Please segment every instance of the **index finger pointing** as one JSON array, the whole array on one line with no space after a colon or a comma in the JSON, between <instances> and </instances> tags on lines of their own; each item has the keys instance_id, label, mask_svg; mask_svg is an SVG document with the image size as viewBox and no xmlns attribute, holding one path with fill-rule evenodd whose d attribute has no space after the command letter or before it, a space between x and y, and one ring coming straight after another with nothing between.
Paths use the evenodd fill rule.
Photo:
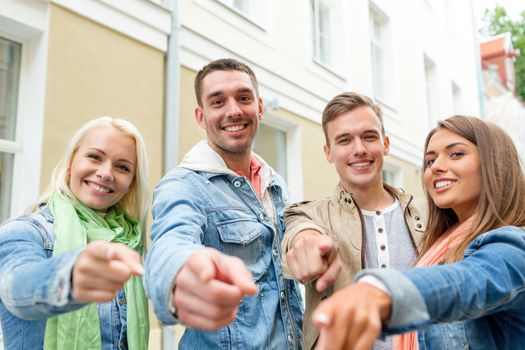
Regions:
<instances>
[{"instance_id":1,"label":"index finger pointing","mask_svg":"<svg viewBox=\"0 0 525 350\"><path fill-rule=\"evenodd\" d=\"M133 274L138 275L143 275L144 269L142 265L140 260L140 256L137 252L126 246L118 244L113 244L108 248L107 255L110 260L119 260L125 264L131 269Z\"/></svg>"}]
</instances>

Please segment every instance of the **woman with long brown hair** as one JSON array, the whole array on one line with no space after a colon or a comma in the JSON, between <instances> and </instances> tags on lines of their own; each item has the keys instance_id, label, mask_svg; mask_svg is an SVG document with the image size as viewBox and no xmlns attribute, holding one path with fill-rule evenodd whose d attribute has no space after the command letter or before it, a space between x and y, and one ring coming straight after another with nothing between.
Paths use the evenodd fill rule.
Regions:
<instances>
[{"instance_id":1,"label":"woman with long brown hair","mask_svg":"<svg viewBox=\"0 0 525 350\"><path fill-rule=\"evenodd\" d=\"M455 116L439 122L426 138L423 171L423 181L429 205L429 222L416 268L401 270L389 269L365 270L355 278L358 282L338 292L319 306L314 316L315 323L321 328L320 349L367 349L383 330L384 334L412 332L404 334L395 340L395 349L465 349L512 349L521 348L525 340L525 178L516 149L508 135L499 127L474 117Z\"/></svg>"}]
</instances>

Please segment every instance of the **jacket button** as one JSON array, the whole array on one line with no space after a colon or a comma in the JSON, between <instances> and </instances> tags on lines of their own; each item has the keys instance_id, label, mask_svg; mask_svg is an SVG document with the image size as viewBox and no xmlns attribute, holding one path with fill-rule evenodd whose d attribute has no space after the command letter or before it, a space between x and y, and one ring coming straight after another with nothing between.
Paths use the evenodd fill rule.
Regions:
<instances>
[{"instance_id":1,"label":"jacket button","mask_svg":"<svg viewBox=\"0 0 525 350\"><path fill-rule=\"evenodd\" d=\"M380 247L380 249L384 251L386 248L386 247L383 243Z\"/></svg>"},{"instance_id":2,"label":"jacket button","mask_svg":"<svg viewBox=\"0 0 525 350\"><path fill-rule=\"evenodd\" d=\"M419 216L415 216L415 220L418 221L420 220L420 217Z\"/></svg>"},{"instance_id":3,"label":"jacket button","mask_svg":"<svg viewBox=\"0 0 525 350\"><path fill-rule=\"evenodd\" d=\"M379 210L375 212L376 215L380 215L381 213Z\"/></svg>"},{"instance_id":4,"label":"jacket button","mask_svg":"<svg viewBox=\"0 0 525 350\"><path fill-rule=\"evenodd\" d=\"M381 228L378 228L378 233L382 233L383 232L383 228L379 227Z\"/></svg>"},{"instance_id":5,"label":"jacket button","mask_svg":"<svg viewBox=\"0 0 525 350\"><path fill-rule=\"evenodd\" d=\"M379 267L384 268L388 267L387 266L386 264L383 264Z\"/></svg>"},{"instance_id":6,"label":"jacket button","mask_svg":"<svg viewBox=\"0 0 525 350\"><path fill-rule=\"evenodd\" d=\"M235 187L239 188L241 186L241 182L239 181L235 181L234 184Z\"/></svg>"},{"instance_id":7,"label":"jacket button","mask_svg":"<svg viewBox=\"0 0 525 350\"><path fill-rule=\"evenodd\" d=\"M416 227L418 228L422 228L422 225L421 224L417 224Z\"/></svg>"}]
</instances>

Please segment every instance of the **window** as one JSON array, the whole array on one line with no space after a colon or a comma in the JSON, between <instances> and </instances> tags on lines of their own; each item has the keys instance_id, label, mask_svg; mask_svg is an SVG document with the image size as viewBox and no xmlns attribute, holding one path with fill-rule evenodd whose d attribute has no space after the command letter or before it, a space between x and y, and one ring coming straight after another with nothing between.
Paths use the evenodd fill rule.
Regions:
<instances>
[{"instance_id":1,"label":"window","mask_svg":"<svg viewBox=\"0 0 525 350\"><path fill-rule=\"evenodd\" d=\"M19 83L20 77L21 51L22 47L19 43L0 37L0 221L4 220L10 215L11 199L11 193L13 180L14 158L18 147L16 142L17 124L17 114Z\"/></svg>"},{"instance_id":2,"label":"window","mask_svg":"<svg viewBox=\"0 0 525 350\"><path fill-rule=\"evenodd\" d=\"M320 0L312 0L313 12L313 28L314 32L313 36L314 42L314 58L322 63L326 64L328 66L332 66L332 52L331 31L330 24L331 10L327 2Z\"/></svg>"},{"instance_id":3,"label":"window","mask_svg":"<svg viewBox=\"0 0 525 350\"><path fill-rule=\"evenodd\" d=\"M262 24L264 20L265 11L266 7L263 1L251 0L219 0L224 4L232 9L236 12L244 16L250 20L258 24Z\"/></svg>"},{"instance_id":4,"label":"window","mask_svg":"<svg viewBox=\"0 0 525 350\"><path fill-rule=\"evenodd\" d=\"M337 74L341 71L344 58L344 46L342 42L337 42L336 40L344 30L342 23L341 16L342 6L339 0L311 0L312 28L313 60L322 66Z\"/></svg>"},{"instance_id":5,"label":"window","mask_svg":"<svg viewBox=\"0 0 525 350\"><path fill-rule=\"evenodd\" d=\"M370 19L369 17L371 71L374 99L382 103L384 107L389 107L395 109L397 104L395 77L395 58L393 52L393 39L391 33L391 24L387 15L382 11L372 1L370 4Z\"/></svg>"},{"instance_id":6,"label":"window","mask_svg":"<svg viewBox=\"0 0 525 350\"><path fill-rule=\"evenodd\" d=\"M452 93L453 113L456 114L461 114L462 112L462 96L460 87L456 84L457 83L452 82Z\"/></svg>"},{"instance_id":7,"label":"window","mask_svg":"<svg viewBox=\"0 0 525 350\"><path fill-rule=\"evenodd\" d=\"M449 35L454 41L457 37L456 32L457 30L455 1L453 0L446 0L445 5L445 11L446 23Z\"/></svg>"},{"instance_id":8,"label":"window","mask_svg":"<svg viewBox=\"0 0 525 350\"><path fill-rule=\"evenodd\" d=\"M404 184L403 185L402 176L402 171L400 167L396 165L391 163L385 162L383 166L382 175L383 182L384 182L394 187L398 188L402 188Z\"/></svg>"},{"instance_id":9,"label":"window","mask_svg":"<svg viewBox=\"0 0 525 350\"><path fill-rule=\"evenodd\" d=\"M273 115L267 111L265 115L264 121L260 126L253 144L253 151L258 154L278 173L283 177L287 184L290 203L303 200L303 187L301 149L300 136L296 125Z\"/></svg>"},{"instance_id":10,"label":"window","mask_svg":"<svg viewBox=\"0 0 525 350\"><path fill-rule=\"evenodd\" d=\"M382 24L376 16L372 13L370 21L371 49L372 70L373 84L374 96L379 99L384 99L385 93L385 87L383 83L384 75L385 54L384 50L383 33L383 28Z\"/></svg>"},{"instance_id":11,"label":"window","mask_svg":"<svg viewBox=\"0 0 525 350\"><path fill-rule=\"evenodd\" d=\"M440 113L439 109L438 90L438 85L436 67L435 63L427 56L424 55L425 84L426 99L427 107L427 116L430 129L433 128L438 119Z\"/></svg>"},{"instance_id":12,"label":"window","mask_svg":"<svg viewBox=\"0 0 525 350\"><path fill-rule=\"evenodd\" d=\"M285 179L287 179L287 170L286 147L286 132L264 124L261 124L257 133L257 136L254 142L254 152L258 154L278 173Z\"/></svg>"}]
</instances>

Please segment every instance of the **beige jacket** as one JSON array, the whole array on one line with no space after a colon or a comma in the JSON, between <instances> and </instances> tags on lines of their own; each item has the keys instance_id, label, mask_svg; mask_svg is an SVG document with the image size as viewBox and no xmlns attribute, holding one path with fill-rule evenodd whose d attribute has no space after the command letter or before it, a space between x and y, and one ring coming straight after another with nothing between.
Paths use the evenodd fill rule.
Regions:
<instances>
[{"instance_id":1,"label":"beige jacket","mask_svg":"<svg viewBox=\"0 0 525 350\"><path fill-rule=\"evenodd\" d=\"M366 238L364 230L362 215L351 194L347 193L339 184L332 197L324 200L302 202L293 205L285 210L286 231L281 245L283 274L287 278L293 279L286 263L286 254L295 235L305 229L314 229L333 238L339 250L339 254L342 264L342 269L331 288L322 293L318 293L315 288L315 280L305 284L306 298L305 316L303 324L303 333L304 349L313 349L317 341L318 331L311 321L312 314L321 301L336 291L349 284L355 274L364 268ZM411 196L384 183L385 189L399 200L404 213L405 222L411 234L414 250L418 247L425 229L427 216L426 211L426 201L418 200Z\"/></svg>"}]
</instances>

